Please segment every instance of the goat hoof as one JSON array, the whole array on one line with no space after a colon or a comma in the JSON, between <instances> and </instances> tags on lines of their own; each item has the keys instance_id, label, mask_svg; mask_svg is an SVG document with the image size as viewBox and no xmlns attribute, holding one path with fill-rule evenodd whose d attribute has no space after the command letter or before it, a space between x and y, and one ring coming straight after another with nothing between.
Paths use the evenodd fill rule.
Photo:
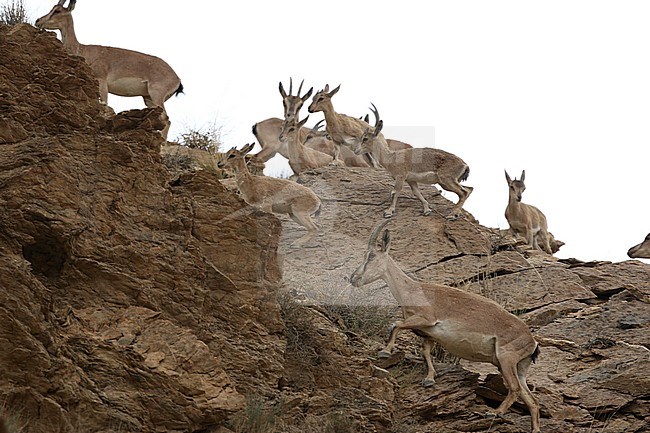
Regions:
<instances>
[{"instance_id":1,"label":"goat hoof","mask_svg":"<svg viewBox=\"0 0 650 433\"><path fill-rule=\"evenodd\" d=\"M382 350L378 352L378 357L383 359L384 358L389 358L391 355L391 353L387 351Z\"/></svg>"},{"instance_id":2,"label":"goat hoof","mask_svg":"<svg viewBox=\"0 0 650 433\"><path fill-rule=\"evenodd\" d=\"M434 385L435 385L435 380L426 379L422 381L422 386L425 387L430 387Z\"/></svg>"},{"instance_id":3,"label":"goat hoof","mask_svg":"<svg viewBox=\"0 0 650 433\"><path fill-rule=\"evenodd\" d=\"M433 212L430 210L426 210L424 211L423 212L423 216L427 216L431 214Z\"/></svg>"},{"instance_id":4,"label":"goat hoof","mask_svg":"<svg viewBox=\"0 0 650 433\"><path fill-rule=\"evenodd\" d=\"M391 218L393 216L393 212L391 212L385 211L383 215L385 219L386 218Z\"/></svg>"}]
</instances>

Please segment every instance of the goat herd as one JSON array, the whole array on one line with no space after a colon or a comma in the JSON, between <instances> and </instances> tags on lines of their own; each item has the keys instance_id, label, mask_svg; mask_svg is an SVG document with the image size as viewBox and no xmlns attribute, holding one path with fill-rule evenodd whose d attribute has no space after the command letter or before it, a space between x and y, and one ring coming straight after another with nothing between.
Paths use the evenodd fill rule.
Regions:
<instances>
[{"instance_id":1,"label":"goat herd","mask_svg":"<svg viewBox=\"0 0 650 433\"><path fill-rule=\"evenodd\" d=\"M359 287L381 279L386 283L402 309L404 319L394 324L386 347L378 353L380 357L389 356L394 347L398 333L409 328L423 338L423 353L429 371L422 385L434 385L435 373L430 353L433 343L437 342L454 355L472 361L491 363L499 368L508 389L508 395L493 414L504 414L520 396L530 411L532 432L540 432L539 403L526 385L526 371L539 354L538 344L522 320L487 298L452 287L416 281L403 272L389 255L390 233L384 228L390 220L384 220L372 230L363 262L350 278L351 285ZM329 165L385 168L395 180L389 207L384 212L384 218L394 216L398 198L405 181L422 204L424 216L431 213L430 205L420 192L418 184L436 184L460 197L448 218L457 218L474 188L461 185L469 176L469 166L456 155L435 148L414 148L405 143L385 138L382 133L383 122L373 104L374 127L368 123L368 117L362 119L335 112L331 98L340 90L340 86L330 90L328 85L314 94L308 112L324 112L326 131L319 131L322 120L312 129L304 128L307 118L299 120L299 111L312 94L313 88L301 96L302 82L295 96L291 80L288 94L280 82L279 90L284 104L284 120L273 118L257 123L252 130L263 149L253 157L263 163L278 153L287 158L296 177L305 171ZM64 0L59 0L50 12L36 21L36 25L45 29L61 31L63 44L68 51L86 59L99 82L101 101L106 102L108 93L124 96L141 96L148 107L162 107L167 126L162 132L165 138L170 126L164 110L164 102L183 88L179 78L169 65L157 57L118 48L80 44L76 38L71 14L77 0L70 0L66 9ZM253 175L248 171L245 158L255 145L248 144L240 150L232 148L223 155L217 166L235 171L237 186L247 204L268 212L288 214L295 222L308 229L306 234L295 242L302 246L319 231L311 217L320 211L321 201L312 190L294 181ZM522 171L521 178L513 180L506 172L509 194L506 216L513 234L523 236L530 247L552 254L562 243L555 240L548 230L545 216L538 208L521 202L525 177ZM650 234L645 241L629 250L628 255L634 258L650 258Z\"/></svg>"}]
</instances>

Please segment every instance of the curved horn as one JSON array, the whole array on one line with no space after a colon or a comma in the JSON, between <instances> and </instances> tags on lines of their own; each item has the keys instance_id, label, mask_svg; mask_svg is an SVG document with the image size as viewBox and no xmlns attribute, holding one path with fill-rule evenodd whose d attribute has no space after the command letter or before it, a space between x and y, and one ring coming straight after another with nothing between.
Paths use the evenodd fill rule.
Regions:
<instances>
[{"instance_id":1,"label":"curved horn","mask_svg":"<svg viewBox=\"0 0 650 433\"><path fill-rule=\"evenodd\" d=\"M375 226L370 236L368 244L368 249L375 247L378 236L381 231L390 221L391 220L383 220Z\"/></svg>"},{"instance_id":2,"label":"curved horn","mask_svg":"<svg viewBox=\"0 0 650 433\"><path fill-rule=\"evenodd\" d=\"M377 109L373 102L372 104L371 102L372 108L370 108L370 109L373 114L375 118L375 127L377 127L380 117Z\"/></svg>"},{"instance_id":3,"label":"curved horn","mask_svg":"<svg viewBox=\"0 0 650 433\"><path fill-rule=\"evenodd\" d=\"M297 94L296 96L300 97L301 90L304 83L304 79L303 79L300 84L298 89Z\"/></svg>"},{"instance_id":4,"label":"curved horn","mask_svg":"<svg viewBox=\"0 0 650 433\"><path fill-rule=\"evenodd\" d=\"M290 77L290 83L289 94L291 97L292 93L292 77Z\"/></svg>"},{"instance_id":5,"label":"curved horn","mask_svg":"<svg viewBox=\"0 0 650 433\"><path fill-rule=\"evenodd\" d=\"M313 128L312 126L312 131L316 132L317 131L319 130L322 125L322 124L325 120L326 119L321 119L321 120L317 122L314 126Z\"/></svg>"}]
</instances>

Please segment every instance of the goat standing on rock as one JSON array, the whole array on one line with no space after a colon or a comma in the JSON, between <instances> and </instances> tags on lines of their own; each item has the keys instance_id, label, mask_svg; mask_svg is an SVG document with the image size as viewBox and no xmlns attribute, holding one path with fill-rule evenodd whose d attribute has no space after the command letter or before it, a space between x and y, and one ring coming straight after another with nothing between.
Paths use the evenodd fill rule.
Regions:
<instances>
[{"instance_id":1,"label":"goat standing on rock","mask_svg":"<svg viewBox=\"0 0 650 433\"><path fill-rule=\"evenodd\" d=\"M365 132L354 142L354 151L358 154L364 153L369 154L390 173L395 180L395 184L391 193L391 204L384 212L384 217L389 218L394 214L398 197L403 187L404 182L408 183L413 193L422 203L424 216L429 215L431 211L429 204L419 190L418 183L429 184L439 184L443 189L453 192L460 198L453 211L455 215L459 214L465 201L473 191L472 187L463 186L459 183L469 178L469 166L459 157L443 150L432 148L412 148L396 151L390 149L385 138L381 133L383 126L383 121L379 119L379 113L374 109L376 120L376 125L374 129L366 128Z\"/></svg>"},{"instance_id":2,"label":"goat standing on rock","mask_svg":"<svg viewBox=\"0 0 650 433\"><path fill-rule=\"evenodd\" d=\"M90 66L99 82L100 99L106 105L109 93L125 97L138 96L143 97L145 105L149 107L161 107L166 125L161 134L166 140L170 125L164 106L164 102L173 96L183 92L183 88L180 79L171 67L163 60L157 57L126 49L96 45L84 45L78 42L76 37L72 15L77 0L70 0L67 8L63 6L66 0L60 0L48 14L36 20L36 26L48 30L60 30L63 44L70 54L82 56Z\"/></svg>"},{"instance_id":3,"label":"goat standing on rock","mask_svg":"<svg viewBox=\"0 0 650 433\"><path fill-rule=\"evenodd\" d=\"M430 354L434 340L455 356L472 361L491 363L499 368L509 392L494 414L503 415L520 396L531 413L532 433L540 432L539 404L527 386L526 373L531 363L535 361L539 352L538 345L525 323L496 303L480 295L444 285L416 281L403 272L389 255L390 237L388 230L384 231L380 246L377 246L378 235L389 221L384 221L376 225L370 236L364 261L349 279L353 286L360 287L381 279L386 283L402 310L404 321L398 321L393 325L387 345L379 354L380 358L390 356L399 332L406 329L412 330L423 337L423 354L429 370L423 385L428 386L435 384L435 371Z\"/></svg>"},{"instance_id":4,"label":"goat standing on rock","mask_svg":"<svg viewBox=\"0 0 650 433\"><path fill-rule=\"evenodd\" d=\"M516 179L512 180L506 170L505 175L509 188L509 201L505 212L505 216L510 226L510 229L513 235L522 235L526 240L529 246L535 249L542 250L549 254L553 254L551 243L552 239L555 243L564 244L554 240L548 231L546 217L539 209L534 206L522 203L522 195L526 188L524 183L525 177L525 170L523 170L520 179Z\"/></svg>"}]
</instances>

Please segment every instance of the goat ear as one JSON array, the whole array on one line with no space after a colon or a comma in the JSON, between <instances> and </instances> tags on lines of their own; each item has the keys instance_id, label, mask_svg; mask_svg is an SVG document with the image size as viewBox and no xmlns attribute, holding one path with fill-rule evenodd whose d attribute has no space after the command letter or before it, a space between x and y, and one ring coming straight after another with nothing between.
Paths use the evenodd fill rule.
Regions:
<instances>
[{"instance_id":1,"label":"goat ear","mask_svg":"<svg viewBox=\"0 0 650 433\"><path fill-rule=\"evenodd\" d=\"M329 93L328 94L329 97L331 97L335 95L340 89L340 85L338 86Z\"/></svg>"},{"instance_id":2,"label":"goat ear","mask_svg":"<svg viewBox=\"0 0 650 433\"><path fill-rule=\"evenodd\" d=\"M390 248L390 235L389 230L385 230L383 235L381 244L380 248L382 252L388 252Z\"/></svg>"},{"instance_id":3,"label":"goat ear","mask_svg":"<svg viewBox=\"0 0 650 433\"><path fill-rule=\"evenodd\" d=\"M303 102L307 100L312 94L313 90L313 87L311 87L307 93L301 98Z\"/></svg>"},{"instance_id":4,"label":"goat ear","mask_svg":"<svg viewBox=\"0 0 650 433\"><path fill-rule=\"evenodd\" d=\"M298 128L298 129L304 126L307 121L309 117L308 115L306 118L299 122L297 126Z\"/></svg>"},{"instance_id":5,"label":"goat ear","mask_svg":"<svg viewBox=\"0 0 650 433\"><path fill-rule=\"evenodd\" d=\"M241 151L242 154L245 155L252 151L255 145L255 143L250 143L245 146L244 147Z\"/></svg>"},{"instance_id":6,"label":"goat ear","mask_svg":"<svg viewBox=\"0 0 650 433\"><path fill-rule=\"evenodd\" d=\"M283 87L283 86L282 82L279 82L279 91L282 97L285 98L287 97L287 95Z\"/></svg>"},{"instance_id":7,"label":"goat ear","mask_svg":"<svg viewBox=\"0 0 650 433\"><path fill-rule=\"evenodd\" d=\"M76 3L76 0L70 0L67 9L69 11L73 11L75 7Z\"/></svg>"},{"instance_id":8,"label":"goat ear","mask_svg":"<svg viewBox=\"0 0 650 433\"><path fill-rule=\"evenodd\" d=\"M505 177L509 185L512 181L509 175L506 170L504 170L505 174Z\"/></svg>"},{"instance_id":9,"label":"goat ear","mask_svg":"<svg viewBox=\"0 0 650 433\"><path fill-rule=\"evenodd\" d=\"M525 170L522 170L521 176L520 179L522 182L525 180Z\"/></svg>"},{"instance_id":10,"label":"goat ear","mask_svg":"<svg viewBox=\"0 0 650 433\"><path fill-rule=\"evenodd\" d=\"M327 92L325 93L329 92L329 84L326 84L323 90L323 92Z\"/></svg>"}]
</instances>

